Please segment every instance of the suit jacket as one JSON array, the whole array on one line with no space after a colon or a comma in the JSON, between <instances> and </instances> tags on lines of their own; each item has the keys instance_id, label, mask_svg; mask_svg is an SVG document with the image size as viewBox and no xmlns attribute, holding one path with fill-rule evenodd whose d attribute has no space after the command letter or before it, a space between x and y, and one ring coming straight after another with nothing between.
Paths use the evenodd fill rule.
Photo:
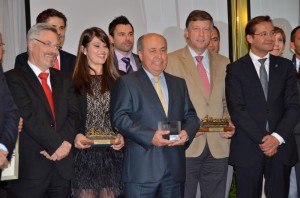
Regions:
<instances>
[{"instance_id":1,"label":"suit jacket","mask_svg":"<svg viewBox=\"0 0 300 198\"><path fill-rule=\"evenodd\" d=\"M13 151L15 147L16 139L17 141L18 129L17 129L19 118L19 112L16 105L15 104L10 91L7 85L5 77L2 70L2 66L0 63L0 143L4 145L8 150L9 154L8 155L8 159L10 159Z\"/></svg>"},{"instance_id":2,"label":"suit jacket","mask_svg":"<svg viewBox=\"0 0 300 198\"><path fill-rule=\"evenodd\" d=\"M34 179L42 178L48 176L49 172L56 168L62 177L66 179L72 178L74 172L73 165L72 152L65 158L61 160L53 162L45 158L39 151L46 150L50 156L59 148L63 141L67 141L72 144L76 135L79 119L79 108L78 99L75 94L72 81L71 76L63 72L50 68L50 77L56 120L54 126L54 119L50 107L43 89L37 77L28 65L23 67L6 72L6 77L14 99L20 110L20 113L24 120L23 130L20 134L20 143L19 178Z\"/></svg>"},{"instance_id":3,"label":"suit jacket","mask_svg":"<svg viewBox=\"0 0 300 198\"><path fill-rule=\"evenodd\" d=\"M114 52L114 63L117 70L118 70L120 75L126 75L126 72L125 72L121 70L119 70L118 60L116 55ZM137 55L133 53L131 54L133 55L138 71L142 66L141 62L140 60L138 56L139 55Z\"/></svg>"},{"instance_id":4,"label":"suit jacket","mask_svg":"<svg viewBox=\"0 0 300 198\"><path fill-rule=\"evenodd\" d=\"M189 136L188 145L192 140L199 127L199 120L192 104L189 98L188 91L184 80L174 76L164 73L165 75L169 96L169 101L168 116L166 117L161 103L151 82L143 68L136 72L123 76L117 80L112 96L111 107L112 124L126 139L123 173L123 181L128 182L143 183L160 181L168 167L175 181L185 181L185 146L163 147L157 147L151 144L152 139L158 127L158 121L181 121L182 126L182 130L186 130Z\"/></svg>"},{"instance_id":5,"label":"suit jacket","mask_svg":"<svg viewBox=\"0 0 300 198\"><path fill-rule=\"evenodd\" d=\"M65 51L61 50L59 50L60 56L60 65L61 71L68 72L68 73L72 73L75 65L76 57L76 56ZM18 55L17 56L15 60L15 64L14 68L17 68L27 66L28 56L28 52L25 52Z\"/></svg>"},{"instance_id":6,"label":"suit jacket","mask_svg":"<svg viewBox=\"0 0 300 198\"><path fill-rule=\"evenodd\" d=\"M288 166L294 165L298 160L297 151L293 131L299 117L299 99L295 71L291 61L281 57L270 55L268 92L267 101L266 101L261 84L249 53L232 64L228 65L226 79L226 94L228 109L232 120L236 127L236 132L232 139L230 150L229 163L241 167L249 167L255 163L264 156L258 144L262 143L262 139L265 135L274 132L278 133L286 142L279 146L276 154L282 162ZM266 124L268 120L269 133L266 132Z\"/></svg>"},{"instance_id":7,"label":"suit jacket","mask_svg":"<svg viewBox=\"0 0 300 198\"><path fill-rule=\"evenodd\" d=\"M185 79L186 81L191 100L196 110L197 114L200 119L207 115L210 117L218 118L229 117L225 97L225 73L226 67L229 62L229 59L223 56L210 51L208 51L210 70L210 93L209 97L204 96L206 95L193 58L187 46L169 54L168 55L168 64L166 70L166 72ZM211 154L216 158L224 158L229 156L229 150L230 140L220 137L219 133L206 133L196 138L195 138L191 145L186 152L186 157L197 157L201 155L206 143L208 144Z\"/></svg>"}]
</instances>

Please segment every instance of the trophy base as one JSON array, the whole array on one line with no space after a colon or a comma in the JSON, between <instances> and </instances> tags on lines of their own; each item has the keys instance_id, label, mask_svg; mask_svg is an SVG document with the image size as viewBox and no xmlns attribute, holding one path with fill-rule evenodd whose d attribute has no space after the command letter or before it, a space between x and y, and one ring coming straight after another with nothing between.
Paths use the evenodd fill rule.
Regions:
<instances>
[{"instance_id":1,"label":"trophy base","mask_svg":"<svg viewBox=\"0 0 300 198\"><path fill-rule=\"evenodd\" d=\"M230 126L226 127L200 127L199 131L202 132L232 132L234 130L233 127L229 127Z\"/></svg>"},{"instance_id":2,"label":"trophy base","mask_svg":"<svg viewBox=\"0 0 300 198\"><path fill-rule=\"evenodd\" d=\"M100 135L98 136L93 136L87 137L90 139L87 141L81 141L82 144L87 145L92 145L96 146L96 145L100 146L111 145L115 144L115 140L116 136L112 135Z\"/></svg>"}]
</instances>

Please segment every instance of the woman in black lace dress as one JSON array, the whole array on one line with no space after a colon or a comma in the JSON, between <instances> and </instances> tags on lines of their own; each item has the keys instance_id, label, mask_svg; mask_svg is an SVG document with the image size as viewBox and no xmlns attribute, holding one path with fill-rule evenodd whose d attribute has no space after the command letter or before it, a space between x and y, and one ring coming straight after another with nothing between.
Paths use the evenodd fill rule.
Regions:
<instances>
[{"instance_id":1,"label":"woman in black lace dress","mask_svg":"<svg viewBox=\"0 0 300 198\"><path fill-rule=\"evenodd\" d=\"M121 148L124 146L124 138L119 134L114 134L110 121L109 107L110 101L110 91L115 81L119 76L117 71L113 64L113 57L108 37L104 31L95 27L84 30L81 36L78 48L77 58L73 75L75 88L80 98L81 112L81 121L79 130L75 140L75 147L78 149L74 158L75 170L75 177L72 182L72 191L73 197L88 198L110 198L122 195L123 189L123 185L121 181L122 163L123 156ZM111 146L91 146L82 143L90 140L86 137L90 131L95 131L108 132L118 136L115 140L116 144Z\"/></svg>"}]
</instances>

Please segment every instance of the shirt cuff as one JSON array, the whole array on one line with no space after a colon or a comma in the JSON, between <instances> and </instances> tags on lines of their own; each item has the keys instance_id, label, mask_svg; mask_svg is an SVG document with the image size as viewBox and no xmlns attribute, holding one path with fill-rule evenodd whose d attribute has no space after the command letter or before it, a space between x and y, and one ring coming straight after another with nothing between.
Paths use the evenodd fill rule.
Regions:
<instances>
[{"instance_id":1,"label":"shirt cuff","mask_svg":"<svg viewBox=\"0 0 300 198\"><path fill-rule=\"evenodd\" d=\"M8 152L8 150L4 144L0 143L0 150L4 150L4 151Z\"/></svg>"},{"instance_id":2,"label":"shirt cuff","mask_svg":"<svg viewBox=\"0 0 300 198\"><path fill-rule=\"evenodd\" d=\"M275 132L274 131L271 135L275 137L279 142L279 146L280 145L283 143L285 143L284 139L277 133Z\"/></svg>"}]
</instances>

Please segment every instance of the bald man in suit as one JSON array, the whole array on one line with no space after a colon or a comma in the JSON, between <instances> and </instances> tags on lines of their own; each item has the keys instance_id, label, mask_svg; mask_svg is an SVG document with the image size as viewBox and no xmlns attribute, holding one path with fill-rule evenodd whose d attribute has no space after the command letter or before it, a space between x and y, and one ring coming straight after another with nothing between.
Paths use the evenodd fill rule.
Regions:
<instances>
[{"instance_id":1,"label":"bald man in suit","mask_svg":"<svg viewBox=\"0 0 300 198\"><path fill-rule=\"evenodd\" d=\"M199 118L202 118L207 115L214 118L222 118L229 117L226 104L225 95L225 74L226 66L229 62L228 58L208 50L213 26L213 20L209 13L199 10L194 10L189 15L186 21L185 35L187 42L187 46L168 55L169 62L165 72L167 72L185 79L186 80L191 99ZM225 193L229 152L230 138L234 132L208 132L206 133L198 132L193 142L186 152L186 172L185 197L190 198L196 197L197 187L199 182L202 197L225 197ZM207 88L203 80L203 76L199 76L198 70L198 62L195 58L202 55L202 61L209 84ZM210 89L206 93L206 88Z\"/></svg>"},{"instance_id":2,"label":"bald man in suit","mask_svg":"<svg viewBox=\"0 0 300 198\"><path fill-rule=\"evenodd\" d=\"M199 127L199 121L194 108L190 100L185 81L182 79L171 75L164 72L167 62L167 42L163 36L153 33L149 33L141 37L138 41L138 54L142 62L143 66L140 70L131 74L123 76L117 80L115 88L113 92L111 106L112 124L125 138L126 143L125 150L123 174L123 180L125 184L126 197L132 197L179 198L183 197L185 174L185 150L192 141ZM164 139L162 135L166 135L168 131L158 129L158 121L181 121L181 130L179 134L180 140L177 141ZM159 83L161 88L159 95L156 89L156 83ZM154 79L158 78L158 82Z\"/></svg>"}]
</instances>

